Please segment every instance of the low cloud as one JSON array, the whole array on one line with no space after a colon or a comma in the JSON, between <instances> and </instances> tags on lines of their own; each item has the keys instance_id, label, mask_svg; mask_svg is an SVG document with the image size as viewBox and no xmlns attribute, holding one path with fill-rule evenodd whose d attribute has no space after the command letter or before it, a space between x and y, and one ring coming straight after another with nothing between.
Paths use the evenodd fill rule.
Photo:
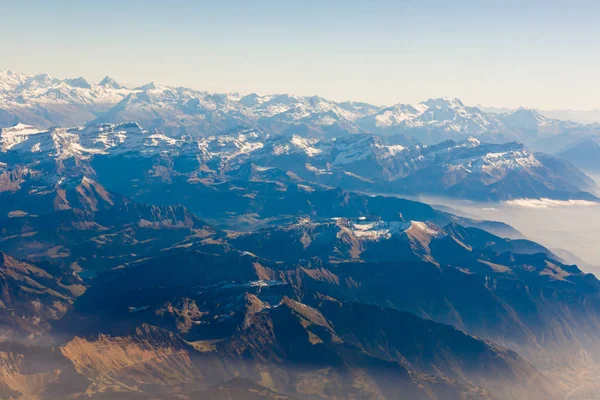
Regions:
<instances>
[{"instance_id":1,"label":"low cloud","mask_svg":"<svg viewBox=\"0 0 600 400\"><path fill-rule=\"evenodd\" d=\"M540 199L518 199L506 201L505 204L511 206L534 208L548 208L553 207L576 206L591 206L599 204L591 201L579 200L570 200L564 201L560 200L556 200L545 198Z\"/></svg>"}]
</instances>

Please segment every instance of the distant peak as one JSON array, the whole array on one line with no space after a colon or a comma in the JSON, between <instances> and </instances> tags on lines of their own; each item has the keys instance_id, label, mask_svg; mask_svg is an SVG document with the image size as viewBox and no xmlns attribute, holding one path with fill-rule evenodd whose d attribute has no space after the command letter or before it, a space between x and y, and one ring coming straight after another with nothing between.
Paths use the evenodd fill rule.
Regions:
<instances>
[{"instance_id":1,"label":"distant peak","mask_svg":"<svg viewBox=\"0 0 600 400\"><path fill-rule=\"evenodd\" d=\"M149 90L156 89L157 87L157 85L153 82L155 81L152 81L144 85L137 88L139 90Z\"/></svg>"},{"instance_id":2,"label":"distant peak","mask_svg":"<svg viewBox=\"0 0 600 400\"><path fill-rule=\"evenodd\" d=\"M27 77L24 82L19 85L18 90L23 90L23 89L27 90L35 88L52 84L55 80L47 74L39 74Z\"/></svg>"},{"instance_id":3,"label":"distant peak","mask_svg":"<svg viewBox=\"0 0 600 400\"><path fill-rule=\"evenodd\" d=\"M250 107L256 105L260 102L262 96L257 93L251 93L249 94L244 96L239 99L239 102L245 106L249 106Z\"/></svg>"},{"instance_id":4,"label":"distant peak","mask_svg":"<svg viewBox=\"0 0 600 400\"><path fill-rule=\"evenodd\" d=\"M421 104L424 104L431 107L432 106L464 106L464 105L460 99L456 98L451 98L447 96L445 96L438 98L433 98L425 101Z\"/></svg>"},{"instance_id":5,"label":"distant peak","mask_svg":"<svg viewBox=\"0 0 600 400\"><path fill-rule=\"evenodd\" d=\"M523 107L522 106L518 108L513 112L508 114L508 115L512 115L513 117L517 117L534 119L538 121L543 121L548 119L545 117L535 109Z\"/></svg>"},{"instance_id":6,"label":"distant peak","mask_svg":"<svg viewBox=\"0 0 600 400\"><path fill-rule=\"evenodd\" d=\"M90 83L86 81L83 77L79 77L79 78L70 79L66 79L65 82L74 87L77 87L87 89L91 89L91 87Z\"/></svg>"},{"instance_id":7,"label":"distant peak","mask_svg":"<svg viewBox=\"0 0 600 400\"><path fill-rule=\"evenodd\" d=\"M103 87L115 89L120 89L123 87L120 85L113 79L108 76L107 76L101 81L100 81L98 85Z\"/></svg>"},{"instance_id":8,"label":"distant peak","mask_svg":"<svg viewBox=\"0 0 600 400\"><path fill-rule=\"evenodd\" d=\"M41 81L52 80L52 78L49 74L45 73L40 73L42 74L37 74L29 78L32 80L39 81Z\"/></svg>"},{"instance_id":9,"label":"distant peak","mask_svg":"<svg viewBox=\"0 0 600 400\"><path fill-rule=\"evenodd\" d=\"M271 100L271 102L277 103L288 104L294 103L300 101L301 97L291 94L289 94L285 93L287 94L283 94L275 95Z\"/></svg>"},{"instance_id":10,"label":"distant peak","mask_svg":"<svg viewBox=\"0 0 600 400\"><path fill-rule=\"evenodd\" d=\"M536 110L535 109L522 106L521 106L514 110L514 112L527 113L538 115L539 115L539 112Z\"/></svg>"}]
</instances>

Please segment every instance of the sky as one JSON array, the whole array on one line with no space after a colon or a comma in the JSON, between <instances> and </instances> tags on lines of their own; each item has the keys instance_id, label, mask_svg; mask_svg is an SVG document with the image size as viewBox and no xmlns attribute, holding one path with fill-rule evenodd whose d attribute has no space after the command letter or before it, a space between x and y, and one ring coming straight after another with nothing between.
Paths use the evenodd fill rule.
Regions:
<instances>
[{"instance_id":1,"label":"sky","mask_svg":"<svg viewBox=\"0 0 600 400\"><path fill-rule=\"evenodd\" d=\"M268 93L292 93L302 95L318 95L340 101L347 100L364 101L380 105L417 102L428 98L445 96L461 98L465 103L505 107L523 106L544 109L600 109L600 23L600 2L589 0L456 0L398 1L280 0L160 1L152 0L54 1L0 0L0 69L29 73L48 73L59 78L80 77L97 81L108 75L121 82L138 85L153 81L162 85L184 86L212 92Z\"/></svg>"}]
</instances>

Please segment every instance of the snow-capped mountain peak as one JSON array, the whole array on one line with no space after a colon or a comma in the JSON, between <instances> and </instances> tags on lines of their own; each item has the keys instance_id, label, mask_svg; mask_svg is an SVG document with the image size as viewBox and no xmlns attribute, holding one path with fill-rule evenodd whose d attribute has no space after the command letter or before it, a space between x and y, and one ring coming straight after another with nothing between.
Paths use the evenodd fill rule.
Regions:
<instances>
[{"instance_id":1,"label":"snow-capped mountain peak","mask_svg":"<svg viewBox=\"0 0 600 400\"><path fill-rule=\"evenodd\" d=\"M59 159L65 159L74 157L85 159L99 154L114 155L129 153L142 155L159 153L166 150L177 151L186 144L186 140L177 140L158 132L151 133L143 130L135 121L117 124L106 123L72 128L51 128L50 130L42 131L30 126L20 124L10 128L4 128L0 133L0 148L2 152L12 151L18 153L25 158L38 154L42 154Z\"/></svg>"},{"instance_id":2,"label":"snow-capped mountain peak","mask_svg":"<svg viewBox=\"0 0 600 400\"><path fill-rule=\"evenodd\" d=\"M15 92L22 92L28 90L34 90L43 87L45 87L58 82L58 80L54 79L48 74L37 74L39 75L30 76L25 79L22 83L15 88Z\"/></svg>"},{"instance_id":3,"label":"snow-capped mountain peak","mask_svg":"<svg viewBox=\"0 0 600 400\"><path fill-rule=\"evenodd\" d=\"M505 120L505 121L509 121L513 124L529 128L538 126L539 124L546 125L549 123L549 119L543 116L537 111L533 109L523 107L519 107L518 109L510 113L503 115Z\"/></svg>"},{"instance_id":4,"label":"snow-capped mountain peak","mask_svg":"<svg viewBox=\"0 0 600 400\"><path fill-rule=\"evenodd\" d=\"M419 103L424 105L428 108L436 107L437 108L458 108L465 107L463 103L457 98L452 98L446 96L438 98L433 98Z\"/></svg>"},{"instance_id":5,"label":"snow-capped mountain peak","mask_svg":"<svg viewBox=\"0 0 600 400\"><path fill-rule=\"evenodd\" d=\"M66 79L65 82L74 87L85 89L91 89L92 87L90 83L82 77L78 77L80 78Z\"/></svg>"},{"instance_id":6,"label":"snow-capped mountain peak","mask_svg":"<svg viewBox=\"0 0 600 400\"><path fill-rule=\"evenodd\" d=\"M107 76L99 82L98 85L109 89L120 89L123 87L119 84L113 79L108 76Z\"/></svg>"},{"instance_id":7,"label":"snow-capped mountain peak","mask_svg":"<svg viewBox=\"0 0 600 400\"><path fill-rule=\"evenodd\" d=\"M6 71L0 71L0 92L8 92L13 91L28 78L25 74L22 74L9 70Z\"/></svg>"},{"instance_id":8,"label":"snow-capped mountain peak","mask_svg":"<svg viewBox=\"0 0 600 400\"><path fill-rule=\"evenodd\" d=\"M381 127L392 127L413 119L423 114L427 107L422 104L414 105L398 104L383 110L374 117L376 126Z\"/></svg>"}]
</instances>

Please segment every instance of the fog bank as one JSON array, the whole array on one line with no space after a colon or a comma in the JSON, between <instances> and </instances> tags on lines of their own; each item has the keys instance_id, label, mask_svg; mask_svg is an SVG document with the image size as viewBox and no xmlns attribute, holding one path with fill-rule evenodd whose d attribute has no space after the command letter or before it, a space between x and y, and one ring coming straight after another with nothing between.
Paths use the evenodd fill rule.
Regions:
<instances>
[{"instance_id":1,"label":"fog bank","mask_svg":"<svg viewBox=\"0 0 600 400\"><path fill-rule=\"evenodd\" d=\"M422 196L414 200L423 201L433 206L440 205L449 208L456 214L472 218L505 222L521 232L524 236L541 244L556 252L560 257L566 254L555 250L566 250L582 260L583 264L574 259L568 261L579 264L582 270L593 273L600 277L600 246L598 242L600 235L600 204L586 201L569 201L565 202L546 199L536 200L522 199L499 203L482 203L444 198Z\"/></svg>"}]
</instances>

